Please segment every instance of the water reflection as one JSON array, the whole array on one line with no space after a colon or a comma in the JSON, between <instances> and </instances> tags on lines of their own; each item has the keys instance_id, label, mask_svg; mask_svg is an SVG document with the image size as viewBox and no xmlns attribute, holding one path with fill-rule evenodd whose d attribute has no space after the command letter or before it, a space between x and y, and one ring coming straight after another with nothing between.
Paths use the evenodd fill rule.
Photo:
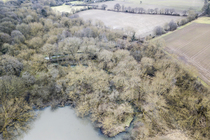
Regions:
<instances>
[{"instance_id":1,"label":"water reflection","mask_svg":"<svg viewBox=\"0 0 210 140\"><path fill-rule=\"evenodd\" d=\"M77 117L74 111L74 110L69 107L59 108L53 111L52 111L50 107L47 108L41 111L37 111L41 113L39 117L33 124L32 128L28 133L23 136L23 140L121 140L123 134L120 135L115 138L107 138L94 129L90 121L86 119L81 119Z\"/></svg>"}]
</instances>

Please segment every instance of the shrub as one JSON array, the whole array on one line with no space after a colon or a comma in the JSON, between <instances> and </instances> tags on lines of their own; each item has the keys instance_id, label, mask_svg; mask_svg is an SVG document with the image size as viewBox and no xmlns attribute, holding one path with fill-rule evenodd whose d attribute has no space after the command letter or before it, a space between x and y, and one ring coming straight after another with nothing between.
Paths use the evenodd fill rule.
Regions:
<instances>
[{"instance_id":1,"label":"shrub","mask_svg":"<svg viewBox=\"0 0 210 140\"><path fill-rule=\"evenodd\" d=\"M177 23L176 23L172 20L173 21L169 22L168 26L169 24L169 30L172 31L177 29Z\"/></svg>"},{"instance_id":2,"label":"shrub","mask_svg":"<svg viewBox=\"0 0 210 140\"><path fill-rule=\"evenodd\" d=\"M30 26L24 23L20 23L22 24L18 24L16 27L16 30L19 30L27 39L30 33Z\"/></svg>"},{"instance_id":3,"label":"shrub","mask_svg":"<svg viewBox=\"0 0 210 140\"><path fill-rule=\"evenodd\" d=\"M28 43L28 44L30 47L31 48L37 50L42 47L43 43L43 42L42 38L38 37L35 37L31 39Z\"/></svg>"},{"instance_id":4,"label":"shrub","mask_svg":"<svg viewBox=\"0 0 210 140\"><path fill-rule=\"evenodd\" d=\"M31 31L30 29L31 32L32 37L33 36L42 35L43 29L43 25L41 23L33 22L35 23L31 23L29 24Z\"/></svg>"},{"instance_id":5,"label":"shrub","mask_svg":"<svg viewBox=\"0 0 210 140\"><path fill-rule=\"evenodd\" d=\"M13 30L11 33L12 41L15 43L23 43L25 41L25 37L24 36L21 32L17 30Z\"/></svg>"},{"instance_id":6,"label":"shrub","mask_svg":"<svg viewBox=\"0 0 210 140\"><path fill-rule=\"evenodd\" d=\"M187 23L187 19L181 19L179 22L179 26L185 25Z\"/></svg>"},{"instance_id":7,"label":"shrub","mask_svg":"<svg viewBox=\"0 0 210 140\"><path fill-rule=\"evenodd\" d=\"M162 27L158 26L156 28L155 26L154 33L156 35L162 35L164 33L164 29Z\"/></svg>"},{"instance_id":8,"label":"shrub","mask_svg":"<svg viewBox=\"0 0 210 140\"><path fill-rule=\"evenodd\" d=\"M3 55L1 56L0 57L0 76L5 75L15 75L19 76L21 71L23 68L23 64L20 62L15 58L11 56L7 55Z\"/></svg>"},{"instance_id":9,"label":"shrub","mask_svg":"<svg viewBox=\"0 0 210 140\"><path fill-rule=\"evenodd\" d=\"M190 10L189 9L187 18L189 22L197 18L197 14L194 10Z\"/></svg>"},{"instance_id":10,"label":"shrub","mask_svg":"<svg viewBox=\"0 0 210 140\"><path fill-rule=\"evenodd\" d=\"M11 39L10 35L9 34L0 32L0 50L1 52L2 48L1 46L5 43L10 43Z\"/></svg>"}]
</instances>

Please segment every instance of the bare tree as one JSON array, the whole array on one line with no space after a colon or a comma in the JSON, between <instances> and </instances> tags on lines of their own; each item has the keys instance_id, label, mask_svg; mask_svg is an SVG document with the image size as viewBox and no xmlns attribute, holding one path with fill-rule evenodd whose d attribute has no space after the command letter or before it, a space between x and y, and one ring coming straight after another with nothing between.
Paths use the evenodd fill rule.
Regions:
<instances>
[{"instance_id":1,"label":"bare tree","mask_svg":"<svg viewBox=\"0 0 210 140\"><path fill-rule=\"evenodd\" d=\"M163 28L164 28L165 31L169 31L170 30L169 23L165 23Z\"/></svg>"},{"instance_id":2,"label":"bare tree","mask_svg":"<svg viewBox=\"0 0 210 140\"><path fill-rule=\"evenodd\" d=\"M133 9L132 7L131 12L134 13L134 8Z\"/></svg>"},{"instance_id":3,"label":"bare tree","mask_svg":"<svg viewBox=\"0 0 210 140\"><path fill-rule=\"evenodd\" d=\"M108 5L104 4L100 6L102 7L101 8L104 10L106 10L107 6Z\"/></svg>"},{"instance_id":4,"label":"bare tree","mask_svg":"<svg viewBox=\"0 0 210 140\"><path fill-rule=\"evenodd\" d=\"M142 13L146 13L146 11L143 7L142 12Z\"/></svg>"},{"instance_id":5,"label":"bare tree","mask_svg":"<svg viewBox=\"0 0 210 140\"><path fill-rule=\"evenodd\" d=\"M209 17L210 15L210 3L208 6L207 13Z\"/></svg>"},{"instance_id":6,"label":"bare tree","mask_svg":"<svg viewBox=\"0 0 210 140\"><path fill-rule=\"evenodd\" d=\"M175 16L179 16L181 15L176 12L173 12L172 15Z\"/></svg>"},{"instance_id":7,"label":"bare tree","mask_svg":"<svg viewBox=\"0 0 210 140\"><path fill-rule=\"evenodd\" d=\"M138 8L137 7L133 10L136 10L133 12L138 13Z\"/></svg>"},{"instance_id":8,"label":"bare tree","mask_svg":"<svg viewBox=\"0 0 210 140\"><path fill-rule=\"evenodd\" d=\"M114 9L117 9L118 12L121 8L120 4L118 2L116 5L115 3Z\"/></svg>"},{"instance_id":9,"label":"bare tree","mask_svg":"<svg viewBox=\"0 0 210 140\"><path fill-rule=\"evenodd\" d=\"M198 14L193 10L190 10L186 13L188 14L187 17L188 21L191 21L197 18Z\"/></svg>"},{"instance_id":10,"label":"bare tree","mask_svg":"<svg viewBox=\"0 0 210 140\"><path fill-rule=\"evenodd\" d=\"M128 12L131 12L131 7L128 7Z\"/></svg>"},{"instance_id":11,"label":"bare tree","mask_svg":"<svg viewBox=\"0 0 210 140\"><path fill-rule=\"evenodd\" d=\"M152 13L151 12L151 9L148 9L148 14Z\"/></svg>"},{"instance_id":12,"label":"bare tree","mask_svg":"<svg viewBox=\"0 0 210 140\"><path fill-rule=\"evenodd\" d=\"M181 26L187 23L187 20L185 19L181 19L179 22L180 27Z\"/></svg>"},{"instance_id":13,"label":"bare tree","mask_svg":"<svg viewBox=\"0 0 210 140\"><path fill-rule=\"evenodd\" d=\"M47 43L43 46L42 51L45 52L47 55L48 53L48 57L50 61L52 57L55 52L55 45L49 44Z\"/></svg>"},{"instance_id":14,"label":"bare tree","mask_svg":"<svg viewBox=\"0 0 210 140\"><path fill-rule=\"evenodd\" d=\"M177 23L176 23L172 20L173 21L169 22L169 30L172 31L177 29Z\"/></svg>"},{"instance_id":15,"label":"bare tree","mask_svg":"<svg viewBox=\"0 0 210 140\"><path fill-rule=\"evenodd\" d=\"M166 15L169 14L169 8L168 10L166 7L165 12Z\"/></svg>"},{"instance_id":16,"label":"bare tree","mask_svg":"<svg viewBox=\"0 0 210 140\"><path fill-rule=\"evenodd\" d=\"M15 43L20 43L25 41L25 37L24 36L21 32L17 30L13 30L11 33L12 41Z\"/></svg>"},{"instance_id":17,"label":"bare tree","mask_svg":"<svg viewBox=\"0 0 210 140\"><path fill-rule=\"evenodd\" d=\"M169 9L170 14L173 14L175 11L175 9Z\"/></svg>"},{"instance_id":18,"label":"bare tree","mask_svg":"<svg viewBox=\"0 0 210 140\"><path fill-rule=\"evenodd\" d=\"M127 12L128 12L127 7L124 7L124 11Z\"/></svg>"},{"instance_id":19,"label":"bare tree","mask_svg":"<svg viewBox=\"0 0 210 140\"><path fill-rule=\"evenodd\" d=\"M150 10L152 15L154 13L154 9L153 9Z\"/></svg>"},{"instance_id":20,"label":"bare tree","mask_svg":"<svg viewBox=\"0 0 210 140\"><path fill-rule=\"evenodd\" d=\"M1 49L3 44L5 43L9 43L11 40L11 38L9 34L3 33L0 32L0 51Z\"/></svg>"},{"instance_id":21,"label":"bare tree","mask_svg":"<svg viewBox=\"0 0 210 140\"><path fill-rule=\"evenodd\" d=\"M9 55L2 55L0 58L0 76L7 75L14 75L19 76L23 68L23 64L16 58Z\"/></svg>"},{"instance_id":22,"label":"bare tree","mask_svg":"<svg viewBox=\"0 0 210 140\"><path fill-rule=\"evenodd\" d=\"M154 10L156 15L158 12L158 8L155 8Z\"/></svg>"},{"instance_id":23,"label":"bare tree","mask_svg":"<svg viewBox=\"0 0 210 140\"><path fill-rule=\"evenodd\" d=\"M137 14L140 13L140 10L137 6L136 11Z\"/></svg>"},{"instance_id":24,"label":"bare tree","mask_svg":"<svg viewBox=\"0 0 210 140\"><path fill-rule=\"evenodd\" d=\"M148 14L153 14L154 12L154 10L152 9L148 9Z\"/></svg>"},{"instance_id":25,"label":"bare tree","mask_svg":"<svg viewBox=\"0 0 210 140\"><path fill-rule=\"evenodd\" d=\"M164 33L164 29L162 27L158 26L156 28L155 26L154 33L156 35L162 35Z\"/></svg>"},{"instance_id":26,"label":"bare tree","mask_svg":"<svg viewBox=\"0 0 210 140\"><path fill-rule=\"evenodd\" d=\"M124 5L122 5L122 6L122 10L124 13L125 9Z\"/></svg>"},{"instance_id":27,"label":"bare tree","mask_svg":"<svg viewBox=\"0 0 210 140\"><path fill-rule=\"evenodd\" d=\"M98 5L93 5L92 8L94 9L98 8Z\"/></svg>"},{"instance_id":28,"label":"bare tree","mask_svg":"<svg viewBox=\"0 0 210 140\"><path fill-rule=\"evenodd\" d=\"M142 13L143 13L144 8L143 10L143 8L139 8L139 12Z\"/></svg>"},{"instance_id":29,"label":"bare tree","mask_svg":"<svg viewBox=\"0 0 210 140\"><path fill-rule=\"evenodd\" d=\"M160 9L160 14L164 14L165 13L165 9L161 8L163 9Z\"/></svg>"},{"instance_id":30,"label":"bare tree","mask_svg":"<svg viewBox=\"0 0 210 140\"><path fill-rule=\"evenodd\" d=\"M71 10L72 15L73 13L74 15L76 11L73 7Z\"/></svg>"},{"instance_id":31,"label":"bare tree","mask_svg":"<svg viewBox=\"0 0 210 140\"><path fill-rule=\"evenodd\" d=\"M202 8L202 13L204 14L208 14L209 16L210 10L210 4L207 2L210 0L204 0L204 4Z\"/></svg>"},{"instance_id":32,"label":"bare tree","mask_svg":"<svg viewBox=\"0 0 210 140\"><path fill-rule=\"evenodd\" d=\"M185 9L184 11L182 11L183 16L186 16L187 12Z\"/></svg>"},{"instance_id":33,"label":"bare tree","mask_svg":"<svg viewBox=\"0 0 210 140\"><path fill-rule=\"evenodd\" d=\"M210 0L204 0L204 4L208 4L208 1Z\"/></svg>"}]
</instances>

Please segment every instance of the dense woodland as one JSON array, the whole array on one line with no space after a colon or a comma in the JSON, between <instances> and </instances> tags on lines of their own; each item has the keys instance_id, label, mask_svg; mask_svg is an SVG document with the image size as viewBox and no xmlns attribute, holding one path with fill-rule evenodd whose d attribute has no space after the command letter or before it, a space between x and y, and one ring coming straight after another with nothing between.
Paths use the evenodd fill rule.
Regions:
<instances>
[{"instance_id":1,"label":"dense woodland","mask_svg":"<svg viewBox=\"0 0 210 140\"><path fill-rule=\"evenodd\" d=\"M53 108L60 106L70 105L74 107L79 117L89 117L95 125L106 135L112 137L125 130L133 119L133 127L126 139L145 139L159 135L164 135L174 130L179 130L190 138L206 140L210 138L210 95L208 90L195 78L192 75L187 68L173 59L162 51L164 44L163 40L139 42L135 40L135 36L131 33L127 32L127 39L123 31L107 29L102 22L98 21L93 25L91 20L86 21L68 13L55 14L49 6L45 6L39 1L34 2L27 0L23 1L19 0L16 2L0 2L0 139L10 140L14 139L25 131L29 130L30 122L35 119L33 110L50 106Z\"/></svg>"}]
</instances>

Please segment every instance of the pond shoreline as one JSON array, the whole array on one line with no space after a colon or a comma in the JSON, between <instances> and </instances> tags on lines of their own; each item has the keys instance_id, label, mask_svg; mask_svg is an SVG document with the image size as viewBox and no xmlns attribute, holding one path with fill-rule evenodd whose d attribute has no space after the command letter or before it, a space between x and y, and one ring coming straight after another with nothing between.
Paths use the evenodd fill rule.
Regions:
<instances>
[{"instance_id":1,"label":"pond shoreline","mask_svg":"<svg viewBox=\"0 0 210 140\"><path fill-rule=\"evenodd\" d=\"M94 123L92 123L88 117L81 118L76 115L75 112L75 108L73 108L70 104L69 106L59 107L58 106L55 110L48 106L41 109L35 109L37 117L34 121L35 122L31 122L31 126L32 125L36 126L34 127L30 130L29 129L29 133L25 133L22 135L26 135L24 140L31 140L29 137L35 133L34 131L41 131L42 129L46 130L44 125L49 124L47 125L51 125L48 131L51 131L51 129L56 129L56 133L52 134L55 135L60 135L60 133L65 133L60 131L64 130L67 131L71 131L72 134L69 137L74 139L75 136L71 136L75 134L73 133L72 132L72 131L76 131L77 134L78 132L79 134L81 130L77 131L77 129L81 129L84 130L88 128L87 132L85 130L84 133L88 133L87 136L89 134L88 130L91 133L90 136L92 135L95 137L96 134L98 138L96 140L100 139L111 140L119 140L123 138L129 131L128 131L132 126L132 124L133 120L130 124L129 128L126 128L126 130L117 134L116 136L110 137L104 134L99 127L95 127ZM70 127L69 123L71 124L73 123L75 128L69 128L72 130L67 129L65 130L66 124L68 128L69 127ZM40 128L40 124L44 126ZM49 123L53 121L55 123L51 124L53 123ZM43 134L47 135L48 134L43 133L43 130L42 133ZM58 122L60 121L64 122L62 123ZM80 124L76 125L75 124L79 123ZM59 128L58 130L55 128ZM48 132L46 131L46 133L50 133ZM37 114L42 113L39 115ZM49 138L45 139L47 140ZM59 119L58 121L56 120ZM55 126L58 125L60 126ZM60 120L59 118L60 116ZM45 118L45 122L44 120ZM82 125L81 123L82 121Z\"/></svg>"},{"instance_id":2,"label":"pond shoreline","mask_svg":"<svg viewBox=\"0 0 210 140\"><path fill-rule=\"evenodd\" d=\"M133 125L134 119L135 119L135 115L134 114L133 118L128 127L126 127L124 131L120 132L114 136L109 136L103 133L102 128L103 130L103 126L99 127L98 128L95 124L94 126L95 123L92 123L88 116L83 118L77 116L77 118L82 119L82 120L86 119L92 124L93 128L93 129L97 131L99 135L102 135L103 137L110 138L115 138L121 135L123 135L127 133L129 133L129 131ZM47 103L46 106L42 107L38 109L39 108L34 108L33 111L44 111L48 108L50 108L51 111L55 111L62 108L69 107L70 107L71 110L75 111L74 105L71 103L66 104L63 106L60 104L56 105L53 109L51 106L50 104L49 106L50 102L47 106Z\"/></svg>"}]
</instances>

